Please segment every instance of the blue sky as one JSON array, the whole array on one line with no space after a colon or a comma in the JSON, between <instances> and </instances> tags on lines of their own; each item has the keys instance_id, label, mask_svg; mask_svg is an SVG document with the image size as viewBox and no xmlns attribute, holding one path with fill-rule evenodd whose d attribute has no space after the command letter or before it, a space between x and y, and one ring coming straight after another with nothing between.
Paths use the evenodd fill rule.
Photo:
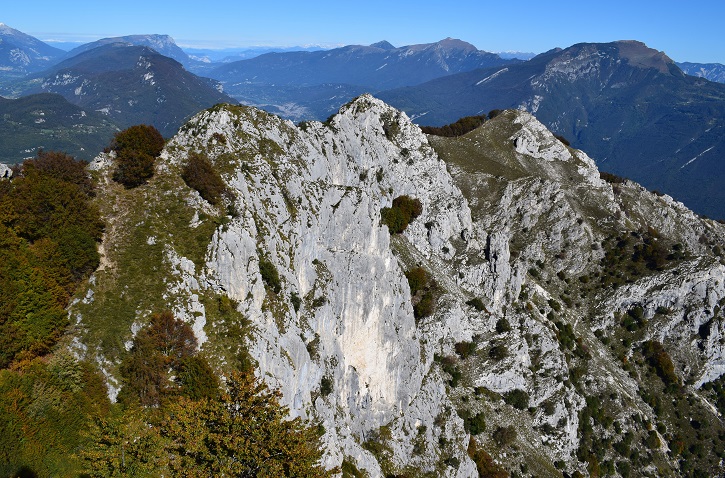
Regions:
<instances>
[{"instance_id":1,"label":"blue sky","mask_svg":"<svg viewBox=\"0 0 725 478\"><path fill-rule=\"evenodd\" d=\"M187 1L124 0L113 2L78 0L70 2L28 0L23 2L4 2L0 11L0 22L44 40L74 40L91 41L103 37L145 33L163 33L171 35L181 46L220 47L267 45L273 46L367 44L385 39L397 46L433 42L449 36L470 42L481 50L540 52L581 42L606 42L624 39L639 40L679 61L725 63L725 36L722 31L725 14L725 1L618 0L606 2L480 0L471 2L370 0L362 2L334 1L262 1L249 2L241 0Z\"/></svg>"}]
</instances>

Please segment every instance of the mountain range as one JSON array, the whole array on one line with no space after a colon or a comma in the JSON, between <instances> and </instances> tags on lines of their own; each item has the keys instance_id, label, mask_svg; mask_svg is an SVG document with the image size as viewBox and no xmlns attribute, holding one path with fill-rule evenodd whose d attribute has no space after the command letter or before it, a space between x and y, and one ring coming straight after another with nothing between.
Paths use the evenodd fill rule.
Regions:
<instances>
[{"instance_id":1,"label":"mountain range","mask_svg":"<svg viewBox=\"0 0 725 478\"><path fill-rule=\"evenodd\" d=\"M446 75L478 68L514 63L519 60L504 60L495 54L479 50L471 44L458 40L448 38L435 43L395 47L385 40L368 46L352 45L323 51L274 53L264 54L251 59L228 63L209 71L208 75L222 82L227 92L244 104L253 104L295 120L314 119L323 119L336 111L339 105L364 92L374 93L385 89L417 84Z\"/></svg>"},{"instance_id":2,"label":"mountain range","mask_svg":"<svg viewBox=\"0 0 725 478\"><path fill-rule=\"evenodd\" d=\"M366 94L347 104L326 123L312 122L297 125L249 106L218 105L193 116L166 145L147 184L128 190L111 180L117 162L112 154L101 154L90 166L99 180L93 203L106 223L98 269L78 289L66 315L73 319L55 350L69 371L82 366L87 380L75 393L94 393L95 401L83 408L68 410L65 402L46 404L56 389L38 379L27 400L15 400L20 392L0 395L7 423L15 423L32 411L37 436L55 424L51 417L76 417L59 444L46 440L37 447L47 455L32 466L49 468L50 456L70 469L76 455L66 456L63 447L92 448L110 462L118 458L118 449L90 444L82 424L103 419L129 386L128 362L139 349L126 346L159 310L170 310L191 329L214 373L226 376L252 362L259 376L276 389L291 416L315 421L322 443L322 465L343 469L343 476L497 477L626 476L722 476L725 429L720 414L725 412L725 320L725 225L699 216L668 196L659 196L630 181L600 173L586 153L566 146L529 112L505 110L461 138L427 136L401 112ZM208 202L201 184L190 187L184 173L191 159L202 156L226 190L220 201ZM153 468L159 455L129 446L126 454ZM19 366L0 375L0 386L11 387L25 376ZM37 457L28 428L18 428L20 450ZM124 431L120 444L144 440L146 425ZM199 405L180 396L191 412ZM130 418L138 411L114 408ZM191 434L189 453L199 449ZM166 426L166 438L180 432Z\"/></svg>"},{"instance_id":3,"label":"mountain range","mask_svg":"<svg viewBox=\"0 0 725 478\"><path fill-rule=\"evenodd\" d=\"M637 180L648 188L671 194L700 213L719 218L725 217L725 194L720 186L725 182L725 169L721 166L725 153L725 85L686 75L666 55L637 42L625 41L603 44L580 44L542 54L529 61L500 68L482 69L445 77L420 85L379 93L379 97L404 110L419 123L437 125L454 121L459 117L484 113L494 109L519 108L532 112L545 124L576 147L587 151L604 170Z\"/></svg>"},{"instance_id":4,"label":"mountain range","mask_svg":"<svg viewBox=\"0 0 725 478\"><path fill-rule=\"evenodd\" d=\"M502 60L457 40L397 48L386 42L321 52L269 54L217 68L219 80L200 77L145 44L150 36L132 36L86 49L20 79L9 69L2 88L21 97L0 100L0 154L31 156L39 146L83 153L100 148L116 130L137 123L155 124L168 139L143 126L126 131L126 147L98 153L87 167L62 154L43 154L14 171L0 164L0 326L2 333L0 384L0 476L170 475L170 466L213 476L212 462L240 463L232 438L245 439L224 417L259 409L261 385L244 397L234 396L239 372L250 373L274 389L275 418L298 418L312 427L301 447L285 450L307 460L306 446L316 446L320 465L347 478L725 476L725 225L702 214L723 217L724 85L685 74L669 57L638 42L584 43L550 51L524 62ZM343 105L326 120L293 122L258 108L237 104L221 91L223 85L290 118ZM454 138L425 134L416 123L442 124L474 113L477 127ZM118 171L141 158L150 174L133 188L118 182ZM275 433L253 440L258 459L268 457ZM359 84L331 65L356 66ZM373 87L387 102L359 91ZM146 140L140 155L129 145ZM643 177L643 185L622 176Z\"/></svg>"},{"instance_id":5,"label":"mountain range","mask_svg":"<svg viewBox=\"0 0 725 478\"><path fill-rule=\"evenodd\" d=\"M29 93L56 92L83 109L105 113L110 121L123 127L138 122L152 123L168 137L194 112L218 102L243 102L294 120L325 119L343 103L369 91L407 112L419 124L438 125L495 109L523 108L536 114L546 125L576 146L589 152L606 171L635 179L652 189L673 195L703 214L719 218L725 217L721 184L723 86L684 74L672 60L640 43L582 44L541 54L529 61L505 60L459 40L446 39L436 43L396 47L384 41L368 46L354 45L323 51L279 52L224 64L193 60L166 35L134 35L100 40L70 52L60 64L25 78L5 77L5 94L14 97ZM151 46L180 60L187 68L156 52L137 50ZM223 94L219 83L192 75L188 68L215 78L225 87ZM159 71L141 71L139 57L151 58L148 68ZM716 68L699 66L700 74L715 73Z\"/></svg>"},{"instance_id":6,"label":"mountain range","mask_svg":"<svg viewBox=\"0 0 725 478\"><path fill-rule=\"evenodd\" d=\"M725 83L725 65L717 63L709 63L703 64L703 63L681 62L676 63L686 74L704 78L714 82Z\"/></svg>"},{"instance_id":7,"label":"mountain range","mask_svg":"<svg viewBox=\"0 0 725 478\"><path fill-rule=\"evenodd\" d=\"M0 71L1 75L0 79L21 77L29 73L36 72L49 67L62 58L65 52L49 45L31 36L14 29L0 22Z\"/></svg>"},{"instance_id":8,"label":"mountain range","mask_svg":"<svg viewBox=\"0 0 725 478\"><path fill-rule=\"evenodd\" d=\"M125 43L111 43L79 53L42 72L31 77L16 85L17 91L23 94L46 92L59 94L75 105L105 114L111 120L123 127L144 123L153 125L166 136L172 136L185 120L199 110L221 102L235 102L232 98L222 93L218 83L189 73L180 63L147 47L129 45Z\"/></svg>"},{"instance_id":9,"label":"mountain range","mask_svg":"<svg viewBox=\"0 0 725 478\"><path fill-rule=\"evenodd\" d=\"M131 46L144 46L149 48L164 56L174 59L183 65L188 68L194 63L187 53L177 46L173 38L167 35L130 35L126 36L105 38L76 47L67 53L66 58L70 58L93 49L106 45L119 43Z\"/></svg>"},{"instance_id":10,"label":"mountain range","mask_svg":"<svg viewBox=\"0 0 725 478\"><path fill-rule=\"evenodd\" d=\"M243 82L247 83L307 86L330 83L366 86L377 91L422 82L442 76L478 68L507 64L513 61L501 59L497 54L480 51L470 44L459 40L448 38L435 43L406 46L397 48L385 40L368 46L352 45L325 51L309 52L270 53L253 58L223 65L214 70L211 76L226 83Z\"/></svg>"}]
</instances>

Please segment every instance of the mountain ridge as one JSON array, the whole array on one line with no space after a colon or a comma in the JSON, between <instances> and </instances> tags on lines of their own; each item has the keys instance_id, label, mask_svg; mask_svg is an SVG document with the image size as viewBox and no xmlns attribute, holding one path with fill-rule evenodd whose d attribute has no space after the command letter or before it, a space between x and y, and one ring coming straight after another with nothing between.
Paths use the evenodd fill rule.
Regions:
<instances>
[{"instance_id":1,"label":"mountain ridge","mask_svg":"<svg viewBox=\"0 0 725 478\"><path fill-rule=\"evenodd\" d=\"M69 58L97 47L115 43L123 43L136 46L145 46L150 48L162 55L171 58L188 67L193 61L175 42L173 38L168 35L162 34L139 34L123 36L103 38L93 42L87 43L73 49L67 53L66 58Z\"/></svg>"},{"instance_id":2,"label":"mountain ridge","mask_svg":"<svg viewBox=\"0 0 725 478\"><path fill-rule=\"evenodd\" d=\"M688 204L700 213L716 217L725 217L718 185L724 180L718 171L725 149L720 133L725 127L725 89L722 85L687 76L665 55L638 42L616 42L605 44L578 44L566 49L544 53L527 62L502 68L492 68L448 76L422 85L378 93L381 98L406 111L422 124L445 124L463 116L478 114L501 108L521 108L532 112L553 130L566 138L576 147L586 149L602 169L637 180L649 188L667 192Z\"/></svg>"},{"instance_id":3,"label":"mountain ridge","mask_svg":"<svg viewBox=\"0 0 725 478\"><path fill-rule=\"evenodd\" d=\"M725 268L720 245L725 239L724 226L699 217L667 196L658 196L631 182L605 182L587 154L567 147L530 114L510 109L461 138L428 138L402 113L366 94L343 107L327 124L312 122L298 126L250 107L218 105L193 117L166 146L153 180L129 196L111 188L99 196L101 210L110 214L103 265L69 312L78 319L82 349L103 366L113 393L116 360L135 324L145 321L145 311L164 306L189 323L217 367L231 367L239 347L222 339L239 319L250 322L252 332L242 341L270 386L279 387L292 416L315 417L324 425L325 463L382 476L406 472L416 475L471 477L479 474L470 443L471 437L510 471L533 477L587 472L593 462L610 474L644 468L685 475L687 466L717 474L721 469L713 450L683 456L665 452L683 439L688 446L715 440L723 427L716 414L699 400L714 400L702 383L717 382L723 357L723 321L718 318L725 294ZM180 180L179 172L192 152L206 154L234 195L233 203L213 208ZM402 194L420 200L423 212L400 234L391 234L380 212ZM648 360L645 345L657 342L664 349L679 384L676 392L668 392ZM421 297L407 277L415 267L427 271L434 310L422 316L413 308ZM228 297L239 315L221 316L211 304L220 295ZM276 291L265 280L261 264L266 261L280 274ZM113 159L103 154L93 166L102 176L112 169ZM129 284L121 307L113 297L116 280ZM137 257L145 257L143 282L134 278ZM116 318L112 331L103 327L111 310ZM695 432L686 417L709 424ZM650 268L638 255L664 261ZM655 408L652 394L663 398Z\"/></svg>"},{"instance_id":4,"label":"mountain ridge","mask_svg":"<svg viewBox=\"0 0 725 478\"><path fill-rule=\"evenodd\" d=\"M145 46L130 46L125 43L111 43L75 55L19 84L23 94L46 92L58 93L76 105L102 112L122 127L143 123L152 124L167 137L173 135L184 120L203 108L221 102L234 102L230 97L222 93L219 84L213 80L200 77L186 71L180 63Z\"/></svg>"},{"instance_id":5,"label":"mountain ridge","mask_svg":"<svg viewBox=\"0 0 725 478\"><path fill-rule=\"evenodd\" d=\"M65 53L61 50L53 47L31 36L10 27L4 23L0 23L0 70L16 76L20 76L41 70L49 66Z\"/></svg>"}]
</instances>

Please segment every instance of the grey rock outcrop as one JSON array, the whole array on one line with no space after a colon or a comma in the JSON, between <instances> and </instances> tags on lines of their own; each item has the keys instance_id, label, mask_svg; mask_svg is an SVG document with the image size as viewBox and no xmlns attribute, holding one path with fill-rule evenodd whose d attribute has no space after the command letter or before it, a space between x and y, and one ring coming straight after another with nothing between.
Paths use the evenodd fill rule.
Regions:
<instances>
[{"instance_id":1,"label":"grey rock outcrop","mask_svg":"<svg viewBox=\"0 0 725 478\"><path fill-rule=\"evenodd\" d=\"M508 111L461 139L428 138L403 114L366 94L347 105L326 123L293 124L250 107L218 106L194 116L167 145L147 193L150 200L179 195L189 216L169 234L168 212L162 209L135 223L152 230L141 245L160 252L165 305L192 324L204 350L218 355L221 369L232 359L217 348L226 324L211 311L209 297L227 296L251 329L243 345L257 363L259 376L279 390L292 415L316 419L324 426L325 464L338 467L344 461L374 476L407 470L418 475L477 477L476 464L468 457L469 432L505 466L539 476L561 475L552 463L572 473L588 467L580 455L593 397L607 397L607 411L625 432L647 433L643 426L660 418L642 397L643 381L622 366L622 360L635 360L639 345L651 339L664 343L689 394L724 374L723 324L718 315L725 293L725 269L714 245L725 241L723 226L696 216L667 196L657 196L630 182L612 184L601 179L592 158L561 143L529 113ZM192 152L208 156L232 192L222 214L189 188L163 191L170 184L179 185L178 172ZM637 273L613 285L608 266L618 240L636 248L648 241L685 253L651 269L635 263ZM423 213L401 234L390 234L379 213L401 194L420 199ZM420 265L432 275L436 307L431 316L416 317L405 271ZM210 237L201 261L187 258L177 237L209 227ZM622 339L621 321L633 307L642 307L641 331L620 348L604 346ZM121 234L122 204L116 199L109 235ZM648 451L659 466L677 468L663 451ZM271 264L280 276L279 287L270 286L266 264ZM486 430L472 428L472 417L485 416ZM134 320L142 320L150 305L137 305ZM93 314L77 310L79 327ZM601 428L602 439L615 439L613 430ZM114 368L101 358L110 377ZM614 460L611 448L602 459Z\"/></svg>"},{"instance_id":2,"label":"grey rock outcrop","mask_svg":"<svg viewBox=\"0 0 725 478\"><path fill-rule=\"evenodd\" d=\"M0 163L0 179L7 179L11 177L13 173L11 168L7 165Z\"/></svg>"}]
</instances>

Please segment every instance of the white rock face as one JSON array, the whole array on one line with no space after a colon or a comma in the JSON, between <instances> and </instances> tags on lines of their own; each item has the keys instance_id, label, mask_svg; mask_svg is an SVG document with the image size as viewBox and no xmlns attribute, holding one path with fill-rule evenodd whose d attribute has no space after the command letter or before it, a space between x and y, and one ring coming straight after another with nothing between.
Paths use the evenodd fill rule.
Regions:
<instances>
[{"instance_id":1,"label":"white rock face","mask_svg":"<svg viewBox=\"0 0 725 478\"><path fill-rule=\"evenodd\" d=\"M313 122L306 131L297 130L291 124L250 109L236 116L227 110L200 114L187 125L187 131L175 137L167 148L169 162L183 162L184 152L223 134L225 146L214 149L216 163L224 153L246 158L227 179L236 196L237 217L213 236L205 279L240 304L239 310L253 322L256 331L249 350L258 363L260 375L280 390L293 415L321 417L325 427L329 464L338 465L343 454L357 459L357 466L379 475L379 465L359 444L384 424L410 423L437 416L448 401L439 382L432 400L419 401L432 358L421 360L421 336L414 321L409 289L400 264L392 250L388 228L380 225L380 209L390 205L393 198L407 193L423 202L423 214L406 230L406 240L425 258L456 253L450 239L473 229L467 203L424 137L405 115L366 95L342 110L328 126ZM271 298L258 269L261 258L271 261L282 276L282 290ZM411 460L412 446L397 445L395 460ZM462 445L457 452L463 470L473 470ZM321 397L321 380L332 380L334 391ZM296 312L287 299L293 295L302 298L302 307ZM445 433L462 434L460 424ZM313 355L307 345L316 342Z\"/></svg>"},{"instance_id":2,"label":"white rock face","mask_svg":"<svg viewBox=\"0 0 725 478\"><path fill-rule=\"evenodd\" d=\"M12 177L12 169L7 165L0 163L0 179L6 179Z\"/></svg>"},{"instance_id":3,"label":"white rock face","mask_svg":"<svg viewBox=\"0 0 725 478\"><path fill-rule=\"evenodd\" d=\"M626 426L633 424L632 412L650 420L653 411L640 398L637 383L599 340L619 326L617 317L639 304L653 324L643 339L661 340L695 389L725 373L723 321L716 317L725 293L725 268L712 253L712 244L725 240L722 226L702 220L669 198L656 196L631 183L612 185L602 180L591 157L566 147L529 113L512 112L497 143L509 148L494 173L465 171L465 164L445 163L406 115L365 94L347 105L326 124L314 122L299 126L249 107L216 107L194 116L166 146L157 171L173 174L192 151L206 154L222 175L234 196L229 213L213 233L203 264L193 262L171 247L164 248L167 296L175 314L191 323L202 345L212 341L204 296L227 295L254 330L245 346L258 364L258 375L280 391L292 415L319 420L325 428L325 465L339 466L344 459L373 476L383 476L382 460L362 444L384 437L386 460L402 471L406 466L438 476L476 477L476 467L466 453L468 442L461 411L484 413L489 437L500 424L518 427L521 446L547 463L562 460L570 473L587 468L575 458L580 441L580 416L589 395L615 396L615 418ZM694 257L669 270L653 272L615 290L576 288L599 277L607 234L646 231L651 226L665 238L674 238ZM437 285L435 314L415 320L405 270L420 265L430 272ZM381 210L402 194L421 200L423 213L400 235L392 235L381 222ZM184 200L194 213L188 227L198 228L216 210L193 191ZM447 362L463 369L464 383L454 387L443 367ZM478 403L481 390L495 397L524 392L516 408L497 397ZM269 263L281 276L278 292L262 275ZM473 343L479 351L464 362L456 345ZM114 159L103 155L92 166L101 170ZM516 457L496 456L512 466ZM159 238L149 235L145 244L156 245ZM531 473L551 474L544 467Z\"/></svg>"}]
</instances>

